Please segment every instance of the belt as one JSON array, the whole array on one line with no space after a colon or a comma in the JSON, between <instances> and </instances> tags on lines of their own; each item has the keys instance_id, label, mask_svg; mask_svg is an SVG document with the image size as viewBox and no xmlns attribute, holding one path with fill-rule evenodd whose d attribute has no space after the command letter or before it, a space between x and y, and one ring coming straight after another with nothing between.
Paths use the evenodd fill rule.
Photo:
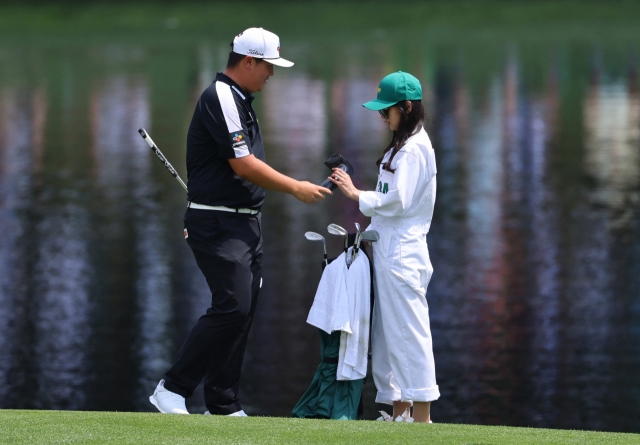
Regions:
<instances>
[{"instance_id":1,"label":"belt","mask_svg":"<svg viewBox=\"0 0 640 445\"><path fill-rule=\"evenodd\" d=\"M255 215L260 211L246 208L231 208L223 206L211 206L205 205L189 202L188 205L189 208L208 210L222 211L227 212L247 214Z\"/></svg>"}]
</instances>

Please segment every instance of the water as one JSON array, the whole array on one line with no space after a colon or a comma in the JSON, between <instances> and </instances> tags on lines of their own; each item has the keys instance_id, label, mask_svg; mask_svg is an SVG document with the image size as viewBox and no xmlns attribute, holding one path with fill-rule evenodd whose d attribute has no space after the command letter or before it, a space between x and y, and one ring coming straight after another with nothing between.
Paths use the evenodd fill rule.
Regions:
<instances>
[{"instance_id":1,"label":"water","mask_svg":"<svg viewBox=\"0 0 640 445\"><path fill-rule=\"evenodd\" d=\"M390 136L377 115L360 106L375 95L379 78L398 68L410 71L422 80L430 121L427 128L436 151L439 187L434 219L428 241L435 272L428 291L438 380L443 397L432 408L435 421L640 432L640 216L640 100L635 45L592 43L558 46L504 42L478 51L456 49L456 43L402 43L380 29L348 45L318 44L299 38L283 56L300 63L291 70L279 69L254 103L264 132L268 163L283 173L320 183L329 172L321 162L336 151L354 164L356 187L372 190L376 179L375 161ZM144 126L184 178L185 134L197 97L225 64L228 39L185 39L169 45L105 37L99 43L0 45L0 408L153 411L147 399L209 299L205 283L181 234L185 194L136 133ZM310 381L319 359L317 331L304 323L320 276L321 245L304 240L304 231L326 234L331 254L340 253L341 239L327 234L326 226L333 221L353 231L355 222L368 224L355 203L337 195L316 206L306 206L293 198L270 191L264 210L264 286L245 361L242 389L243 408L251 414L287 416ZM376 417L372 381L365 385L365 418ZM193 412L205 410L200 391L188 403Z\"/></svg>"}]
</instances>

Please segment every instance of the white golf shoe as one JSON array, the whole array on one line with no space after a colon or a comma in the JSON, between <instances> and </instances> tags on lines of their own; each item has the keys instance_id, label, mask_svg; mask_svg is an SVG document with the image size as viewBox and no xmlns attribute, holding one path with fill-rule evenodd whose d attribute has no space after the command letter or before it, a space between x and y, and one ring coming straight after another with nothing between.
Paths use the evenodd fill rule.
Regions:
<instances>
[{"instance_id":1,"label":"white golf shoe","mask_svg":"<svg viewBox=\"0 0 640 445\"><path fill-rule=\"evenodd\" d=\"M414 420L411 416L410 418L410 413L408 409L402 414L394 419L394 422L406 422L410 423L415 421Z\"/></svg>"},{"instance_id":2,"label":"white golf shoe","mask_svg":"<svg viewBox=\"0 0 640 445\"><path fill-rule=\"evenodd\" d=\"M407 409L402 415L397 417L398 418L393 419L393 417L384 411L379 411L381 415L382 416L376 419L377 421L398 422L406 422L410 423L415 421L414 420L409 414L409 412ZM429 425L430 424L434 423L430 420L429 421Z\"/></svg>"},{"instance_id":3,"label":"white golf shoe","mask_svg":"<svg viewBox=\"0 0 640 445\"><path fill-rule=\"evenodd\" d=\"M185 398L164 388L164 378L158 384L153 394L149 398L150 402L162 413L169 414L189 414L186 408L185 402Z\"/></svg>"},{"instance_id":4,"label":"white golf shoe","mask_svg":"<svg viewBox=\"0 0 640 445\"><path fill-rule=\"evenodd\" d=\"M248 417L248 415L242 410L233 413L226 416L235 417ZM208 410L204 412L204 415L211 415L211 414Z\"/></svg>"}]
</instances>

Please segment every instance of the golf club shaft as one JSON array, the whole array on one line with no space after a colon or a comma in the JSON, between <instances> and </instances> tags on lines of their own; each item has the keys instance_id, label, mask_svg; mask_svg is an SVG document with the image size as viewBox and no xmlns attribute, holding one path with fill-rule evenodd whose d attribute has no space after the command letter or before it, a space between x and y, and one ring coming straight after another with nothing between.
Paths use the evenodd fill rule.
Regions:
<instances>
[{"instance_id":1,"label":"golf club shaft","mask_svg":"<svg viewBox=\"0 0 640 445\"><path fill-rule=\"evenodd\" d=\"M184 189L184 190L188 192L187 186L184 182L180 177L175 169L169 162L156 145L151 138L144 128L140 128L138 131L143 138L156 155L174 177L180 184Z\"/></svg>"},{"instance_id":2,"label":"golf club shaft","mask_svg":"<svg viewBox=\"0 0 640 445\"><path fill-rule=\"evenodd\" d=\"M356 235L356 238L354 242L354 259L356 255L357 256L359 250L360 242L360 234L359 231Z\"/></svg>"},{"instance_id":3,"label":"golf club shaft","mask_svg":"<svg viewBox=\"0 0 640 445\"><path fill-rule=\"evenodd\" d=\"M356 249L356 255L360 249L360 246L363 240L363 236L361 233L358 238Z\"/></svg>"},{"instance_id":4,"label":"golf club shaft","mask_svg":"<svg viewBox=\"0 0 640 445\"><path fill-rule=\"evenodd\" d=\"M357 232L356 231L356 236L354 242L354 250L353 259L354 257L354 260L358 253L359 247L360 242L359 242L361 235L361 229L359 223L356 222L355 224Z\"/></svg>"}]
</instances>

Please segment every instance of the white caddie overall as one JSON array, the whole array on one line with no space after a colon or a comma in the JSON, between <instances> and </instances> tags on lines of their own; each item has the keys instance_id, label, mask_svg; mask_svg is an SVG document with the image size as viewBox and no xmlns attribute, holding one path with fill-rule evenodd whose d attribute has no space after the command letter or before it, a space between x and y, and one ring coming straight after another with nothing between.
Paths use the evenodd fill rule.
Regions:
<instances>
[{"instance_id":1,"label":"white caddie overall","mask_svg":"<svg viewBox=\"0 0 640 445\"><path fill-rule=\"evenodd\" d=\"M363 214L372 218L369 229L376 229L380 235L379 241L373 244L375 300L372 333L372 366L374 381L378 391L375 402L391 404L395 401L428 402L438 399L440 395L436 380L426 292L433 270L430 260L426 238L432 220L436 191L436 168L434 152L426 132L422 127L419 132L410 138L393 159L391 167L397 170L393 173L382 169L383 163L387 161L391 152L387 153L381 165L375 191L360 192L359 207Z\"/></svg>"}]
</instances>

